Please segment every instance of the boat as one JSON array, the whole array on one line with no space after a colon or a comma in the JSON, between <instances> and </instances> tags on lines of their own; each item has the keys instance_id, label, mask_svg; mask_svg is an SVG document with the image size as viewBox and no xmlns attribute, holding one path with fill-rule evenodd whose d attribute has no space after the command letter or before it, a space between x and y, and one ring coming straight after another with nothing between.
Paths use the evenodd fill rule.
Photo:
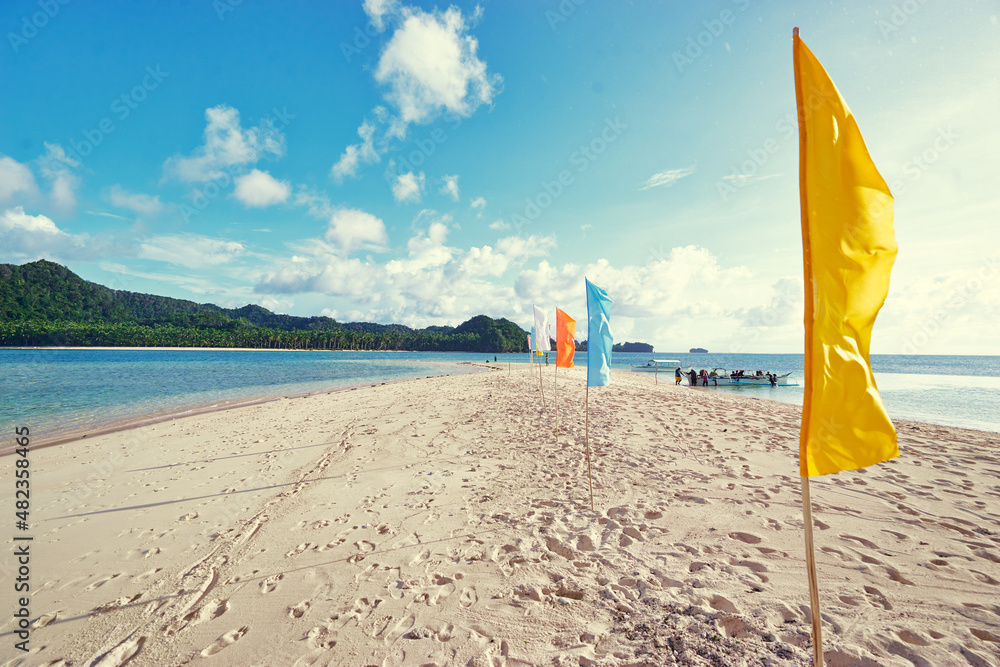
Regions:
<instances>
[{"instance_id":1,"label":"boat","mask_svg":"<svg viewBox=\"0 0 1000 667\"><path fill-rule=\"evenodd\" d=\"M663 360L651 359L644 365L636 365L630 364L630 370L640 372L673 372L682 366L680 360Z\"/></svg>"},{"instance_id":2,"label":"boat","mask_svg":"<svg viewBox=\"0 0 1000 667\"><path fill-rule=\"evenodd\" d=\"M759 375L751 371L728 370L723 368L713 368L709 373L708 386L772 386L772 382L766 373ZM773 374L775 378L774 386L798 386L789 372L781 375ZM685 383L690 385L690 377L691 365L681 369ZM704 386L699 372L695 370L698 375L698 381L696 386Z\"/></svg>"}]
</instances>

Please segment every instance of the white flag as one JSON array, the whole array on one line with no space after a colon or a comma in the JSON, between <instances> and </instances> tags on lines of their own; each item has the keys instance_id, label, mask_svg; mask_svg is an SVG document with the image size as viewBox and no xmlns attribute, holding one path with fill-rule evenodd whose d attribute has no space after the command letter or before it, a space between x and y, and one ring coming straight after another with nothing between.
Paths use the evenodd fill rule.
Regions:
<instances>
[{"instance_id":1,"label":"white flag","mask_svg":"<svg viewBox=\"0 0 1000 667\"><path fill-rule=\"evenodd\" d=\"M547 315L543 310L536 306L533 306L534 311L535 333L536 331L535 342L535 351L543 352L547 352L551 351L550 339L548 334L549 330L549 325Z\"/></svg>"}]
</instances>

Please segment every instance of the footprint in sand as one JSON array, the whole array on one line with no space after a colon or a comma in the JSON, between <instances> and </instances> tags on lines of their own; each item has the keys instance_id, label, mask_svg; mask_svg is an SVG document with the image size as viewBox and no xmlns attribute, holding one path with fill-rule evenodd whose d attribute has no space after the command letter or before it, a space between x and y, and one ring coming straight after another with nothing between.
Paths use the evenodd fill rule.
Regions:
<instances>
[{"instance_id":1,"label":"footprint in sand","mask_svg":"<svg viewBox=\"0 0 1000 667\"><path fill-rule=\"evenodd\" d=\"M430 593L427 599L427 605L439 605L455 591L456 587L449 579L449 583L438 586L434 591Z\"/></svg>"},{"instance_id":2,"label":"footprint in sand","mask_svg":"<svg viewBox=\"0 0 1000 667\"><path fill-rule=\"evenodd\" d=\"M460 606L467 608L478 602L478 594L474 586L468 586L462 590L459 600Z\"/></svg>"},{"instance_id":3,"label":"footprint in sand","mask_svg":"<svg viewBox=\"0 0 1000 667\"><path fill-rule=\"evenodd\" d=\"M285 558L293 557L299 555L311 546L311 542L305 542L307 543L300 544L290 551L285 554Z\"/></svg>"},{"instance_id":4,"label":"footprint in sand","mask_svg":"<svg viewBox=\"0 0 1000 667\"><path fill-rule=\"evenodd\" d=\"M105 577L87 586L84 590L89 591L93 590L102 586L106 583L120 576L120 573L117 573L110 576Z\"/></svg>"},{"instance_id":5,"label":"footprint in sand","mask_svg":"<svg viewBox=\"0 0 1000 667\"><path fill-rule=\"evenodd\" d=\"M878 545L864 538L846 534L839 536L841 539L855 541L870 549L877 550L880 548Z\"/></svg>"},{"instance_id":6,"label":"footprint in sand","mask_svg":"<svg viewBox=\"0 0 1000 667\"><path fill-rule=\"evenodd\" d=\"M384 640L386 644L391 644L397 640L412 629L415 623L415 616L410 614L397 622L389 632L385 635Z\"/></svg>"},{"instance_id":7,"label":"footprint in sand","mask_svg":"<svg viewBox=\"0 0 1000 667\"><path fill-rule=\"evenodd\" d=\"M753 534L741 532L732 532L728 534L730 538L749 544L757 544L761 542L762 538Z\"/></svg>"},{"instance_id":8,"label":"footprint in sand","mask_svg":"<svg viewBox=\"0 0 1000 667\"><path fill-rule=\"evenodd\" d=\"M213 620L221 616L227 612L229 608L229 601L216 599L205 605L200 611L195 619L191 623L192 626Z\"/></svg>"},{"instance_id":9,"label":"footprint in sand","mask_svg":"<svg viewBox=\"0 0 1000 667\"><path fill-rule=\"evenodd\" d=\"M302 618L311 606L311 601L305 600L292 607L289 607L288 614L290 618Z\"/></svg>"},{"instance_id":10,"label":"footprint in sand","mask_svg":"<svg viewBox=\"0 0 1000 667\"><path fill-rule=\"evenodd\" d=\"M369 553L375 550L375 544L366 540L360 540L362 541L355 542L354 546L361 552Z\"/></svg>"},{"instance_id":11,"label":"footprint in sand","mask_svg":"<svg viewBox=\"0 0 1000 667\"><path fill-rule=\"evenodd\" d=\"M892 610L893 606L889 602L882 592L875 588L870 586L865 586L864 590L868 595L870 603L874 606L883 608L887 610Z\"/></svg>"},{"instance_id":12,"label":"footprint in sand","mask_svg":"<svg viewBox=\"0 0 1000 667\"><path fill-rule=\"evenodd\" d=\"M1000 585L1000 581L999 581L988 575L984 573L974 570L970 570L973 576L978 580L984 583L995 586Z\"/></svg>"},{"instance_id":13,"label":"footprint in sand","mask_svg":"<svg viewBox=\"0 0 1000 667\"><path fill-rule=\"evenodd\" d=\"M278 587L278 583L284 578L283 574L269 576L260 583L261 594L265 594L273 592Z\"/></svg>"},{"instance_id":14,"label":"footprint in sand","mask_svg":"<svg viewBox=\"0 0 1000 667\"><path fill-rule=\"evenodd\" d=\"M145 635L135 639L127 639L110 651L102 656L92 664L92 667L120 667L126 663L139 653L146 639Z\"/></svg>"},{"instance_id":15,"label":"footprint in sand","mask_svg":"<svg viewBox=\"0 0 1000 667\"><path fill-rule=\"evenodd\" d=\"M52 612L49 612L41 616L31 625L31 629L36 629L44 627L48 625L57 619L59 613L63 610L57 610Z\"/></svg>"},{"instance_id":16,"label":"footprint in sand","mask_svg":"<svg viewBox=\"0 0 1000 667\"><path fill-rule=\"evenodd\" d=\"M237 641L247 634L249 626L243 626L227 633L218 638L213 644L201 651L201 656L205 657L209 657L216 654Z\"/></svg>"}]
</instances>

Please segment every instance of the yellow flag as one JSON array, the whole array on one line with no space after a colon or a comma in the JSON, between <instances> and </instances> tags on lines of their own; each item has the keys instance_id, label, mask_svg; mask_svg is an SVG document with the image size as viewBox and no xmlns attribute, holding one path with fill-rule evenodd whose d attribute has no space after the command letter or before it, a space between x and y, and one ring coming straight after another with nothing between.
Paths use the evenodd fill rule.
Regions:
<instances>
[{"instance_id":1,"label":"yellow flag","mask_svg":"<svg viewBox=\"0 0 1000 667\"><path fill-rule=\"evenodd\" d=\"M872 326L888 292L890 272L897 250L894 236L892 195L872 161L853 115L821 64L796 34L794 38L794 64L800 138L800 191L805 283L805 391L800 439L800 467L802 476L815 476L861 468L898 456L895 430L885 410L870 367L869 351Z\"/></svg>"}]
</instances>

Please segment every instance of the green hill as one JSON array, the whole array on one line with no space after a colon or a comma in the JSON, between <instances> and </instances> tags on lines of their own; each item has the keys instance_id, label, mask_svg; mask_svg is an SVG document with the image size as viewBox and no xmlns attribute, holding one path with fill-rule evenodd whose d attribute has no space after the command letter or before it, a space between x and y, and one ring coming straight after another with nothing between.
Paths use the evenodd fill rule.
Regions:
<instances>
[{"instance_id":1,"label":"green hill","mask_svg":"<svg viewBox=\"0 0 1000 667\"><path fill-rule=\"evenodd\" d=\"M526 332L508 320L479 315L457 327L433 326L419 331L403 325L360 322L342 324L328 317L304 317L276 314L254 303L235 309L148 294L116 290L84 280L62 265L43 260L20 265L0 264L0 346L111 346L250 347L306 349L348 349L497 352L527 352Z\"/></svg>"}]
</instances>

